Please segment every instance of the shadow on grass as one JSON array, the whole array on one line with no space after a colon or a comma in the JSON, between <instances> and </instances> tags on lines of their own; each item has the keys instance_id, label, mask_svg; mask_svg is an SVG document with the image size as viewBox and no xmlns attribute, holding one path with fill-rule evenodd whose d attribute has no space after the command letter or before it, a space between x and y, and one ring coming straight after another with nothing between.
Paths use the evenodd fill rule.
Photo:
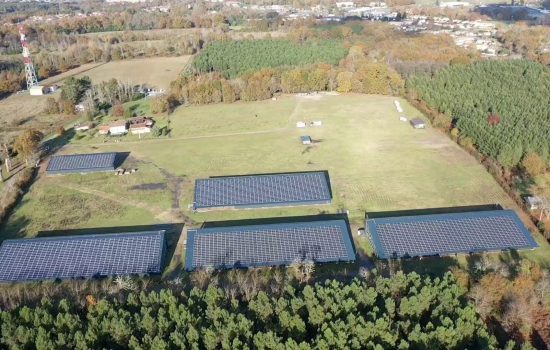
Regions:
<instances>
[{"instance_id":1,"label":"shadow on grass","mask_svg":"<svg viewBox=\"0 0 550 350\"><path fill-rule=\"evenodd\" d=\"M448 207L426 208L418 209L402 210L394 211L374 212L370 212L366 214L366 219L372 219L390 217L412 216L421 215L443 214L458 213L470 212L475 211L484 211L501 210L504 208L499 204L486 204L482 205L460 206L452 207Z\"/></svg>"}]
</instances>

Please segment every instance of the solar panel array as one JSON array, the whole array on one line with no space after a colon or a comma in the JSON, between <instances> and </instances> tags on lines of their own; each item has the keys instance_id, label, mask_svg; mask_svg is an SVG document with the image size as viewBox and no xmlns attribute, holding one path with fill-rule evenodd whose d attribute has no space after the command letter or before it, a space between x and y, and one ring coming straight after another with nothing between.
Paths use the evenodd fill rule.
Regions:
<instances>
[{"instance_id":1,"label":"solar panel array","mask_svg":"<svg viewBox=\"0 0 550 350\"><path fill-rule=\"evenodd\" d=\"M114 170L117 153L96 153L94 154L81 154L67 155L53 156L50 161L47 168L47 172L52 173L88 172L97 171L105 171Z\"/></svg>"},{"instance_id":2,"label":"solar panel array","mask_svg":"<svg viewBox=\"0 0 550 350\"><path fill-rule=\"evenodd\" d=\"M367 221L368 230L370 234L378 256L382 258L390 258L453 254L514 249L533 248L537 246L530 234L513 210L496 210L490 211L427 215L373 219Z\"/></svg>"},{"instance_id":3,"label":"solar panel array","mask_svg":"<svg viewBox=\"0 0 550 350\"><path fill-rule=\"evenodd\" d=\"M149 231L145 232L42 238L5 240L0 248L0 282L30 281L55 279L88 278L98 276L127 275L134 274L153 274L160 273L162 268L162 261L165 247L164 238L164 231Z\"/></svg>"},{"instance_id":4,"label":"solar panel array","mask_svg":"<svg viewBox=\"0 0 550 350\"><path fill-rule=\"evenodd\" d=\"M330 203L331 199L330 185L325 172L308 172L306 173L298 173L221 177L196 180L194 205L195 209L202 209L220 207L254 207L284 205L315 204Z\"/></svg>"},{"instance_id":5,"label":"solar panel array","mask_svg":"<svg viewBox=\"0 0 550 350\"><path fill-rule=\"evenodd\" d=\"M333 262L344 261L355 261L355 254L351 242L348 228L344 220L331 220L308 222L213 228L189 231L186 258L186 269L191 270L207 267L228 268L289 265L296 261Z\"/></svg>"}]
</instances>

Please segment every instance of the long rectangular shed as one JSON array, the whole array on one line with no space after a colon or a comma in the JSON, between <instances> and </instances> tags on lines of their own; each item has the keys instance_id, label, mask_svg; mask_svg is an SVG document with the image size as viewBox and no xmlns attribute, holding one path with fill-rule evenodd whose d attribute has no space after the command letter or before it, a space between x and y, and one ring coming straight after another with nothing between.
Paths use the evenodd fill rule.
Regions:
<instances>
[{"instance_id":1,"label":"long rectangular shed","mask_svg":"<svg viewBox=\"0 0 550 350\"><path fill-rule=\"evenodd\" d=\"M50 161L46 170L48 174L84 173L95 172L114 171L116 167L117 153L112 152L110 153L103 153L81 154L65 155L53 156Z\"/></svg>"},{"instance_id":2,"label":"long rectangular shed","mask_svg":"<svg viewBox=\"0 0 550 350\"><path fill-rule=\"evenodd\" d=\"M527 229L513 210L492 210L486 211L395 217L368 219L366 225L368 234L375 249L377 256L384 259L442 255L450 255L458 253L470 253L496 251L501 251L511 249L531 249L538 246Z\"/></svg>"},{"instance_id":3,"label":"long rectangular shed","mask_svg":"<svg viewBox=\"0 0 550 350\"><path fill-rule=\"evenodd\" d=\"M330 204L332 197L328 176L325 171L312 172L256 175L217 177L205 179L197 179L195 183L194 210L200 210L220 208L248 208L321 204Z\"/></svg>"},{"instance_id":4,"label":"long rectangular shed","mask_svg":"<svg viewBox=\"0 0 550 350\"><path fill-rule=\"evenodd\" d=\"M103 276L143 274L157 274L162 272L165 247L164 230L127 233L107 234L5 240L0 247L0 282L5 283L23 281L32 281L62 279L87 278Z\"/></svg>"},{"instance_id":5,"label":"long rectangular shed","mask_svg":"<svg viewBox=\"0 0 550 350\"><path fill-rule=\"evenodd\" d=\"M188 231L188 239L186 255L186 269L191 271L196 269L210 267L218 269L245 268L249 267L289 265L298 261L312 261L316 263L329 262L351 262L355 260L355 252L351 241L349 229L345 220L327 220L325 221L295 222L289 223L209 228Z\"/></svg>"}]
</instances>

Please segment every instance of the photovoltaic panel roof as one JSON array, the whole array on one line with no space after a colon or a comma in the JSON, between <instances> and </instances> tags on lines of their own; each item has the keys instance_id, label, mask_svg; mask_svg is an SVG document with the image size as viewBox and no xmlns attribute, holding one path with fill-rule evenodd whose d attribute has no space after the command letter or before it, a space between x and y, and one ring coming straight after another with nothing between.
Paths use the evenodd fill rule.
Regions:
<instances>
[{"instance_id":1,"label":"photovoltaic panel roof","mask_svg":"<svg viewBox=\"0 0 550 350\"><path fill-rule=\"evenodd\" d=\"M517 215L513 210L495 210L489 211L397 217L381 218L367 220L367 227L377 254L380 258L393 258L438 255L445 255L457 253L467 253L513 249L524 249L537 247L536 243Z\"/></svg>"},{"instance_id":2,"label":"photovoltaic panel roof","mask_svg":"<svg viewBox=\"0 0 550 350\"><path fill-rule=\"evenodd\" d=\"M296 173L218 177L196 180L195 186L194 209L201 209L225 207L259 207L293 205L322 204L331 203L331 194L329 181L325 172L306 172L304 173Z\"/></svg>"},{"instance_id":3,"label":"photovoltaic panel roof","mask_svg":"<svg viewBox=\"0 0 550 350\"><path fill-rule=\"evenodd\" d=\"M296 261L333 262L347 262L356 260L347 224L344 220L319 221L227 227L192 230L188 231L188 239L186 257L186 270L208 267L221 268L230 268L289 265Z\"/></svg>"},{"instance_id":4,"label":"photovoltaic panel roof","mask_svg":"<svg viewBox=\"0 0 550 350\"><path fill-rule=\"evenodd\" d=\"M112 234L73 236L8 240L4 241L0 247L0 282L7 282L80 278L89 278L97 276L127 275L134 274L155 274L161 272L163 256L165 247L164 238L164 231L148 231L143 232Z\"/></svg>"},{"instance_id":5,"label":"photovoltaic panel roof","mask_svg":"<svg viewBox=\"0 0 550 350\"><path fill-rule=\"evenodd\" d=\"M47 168L47 173L76 173L83 172L106 171L114 170L117 153L95 153L91 154L81 154L67 155L53 156L50 161Z\"/></svg>"}]
</instances>

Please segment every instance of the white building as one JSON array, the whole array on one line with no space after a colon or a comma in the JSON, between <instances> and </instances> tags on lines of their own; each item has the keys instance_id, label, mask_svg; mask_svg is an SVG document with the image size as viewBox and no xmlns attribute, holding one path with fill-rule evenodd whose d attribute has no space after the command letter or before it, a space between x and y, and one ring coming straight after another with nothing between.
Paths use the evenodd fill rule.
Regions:
<instances>
[{"instance_id":1,"label":"white building","mask_svg":"<svg viewBox=\"0 0 550 350\"><path fill-rule=\"evenodd\" d=\"M35 86L30 87L29 92L31 96L40 96L44 94L44 87L42 86L37 85Z\"/></svg>"},{"instance_id":2,"label":"white building","mask_svg":"<svg viewBox=\"0 0 550 350\"><path fill-rule=\"evenodd\" d=\"M128 123L124 120L120 120L113 123L109 125L109 132L110 134L115 136L120 135L124 135L128 133L127 124Z\"/></svg>"}]
</instances>

